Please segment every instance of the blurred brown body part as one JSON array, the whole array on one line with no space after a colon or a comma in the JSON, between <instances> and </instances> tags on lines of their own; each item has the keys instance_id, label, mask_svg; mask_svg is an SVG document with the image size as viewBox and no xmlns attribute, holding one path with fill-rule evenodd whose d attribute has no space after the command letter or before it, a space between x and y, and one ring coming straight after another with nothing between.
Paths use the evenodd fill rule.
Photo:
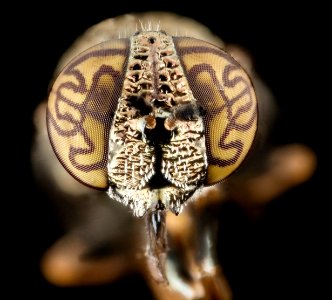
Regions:
<instances>
[{"instance_id":1,"label":"blurred brown body part","mask_svg":"<svg viewBox=\"0 0 332 300\"><path fill-rule=\"evenodd\" d=\"M62 57L56 69L54 76L77 54L96 44L109 39L132 35L141 24L159 24L160 28L170 34L191 36L210 42L228 51L246 70L251 77L255 87L259 104L259 125L257 142L247 161L237 173L222 183L205 189L197 201L187 206L183 213L178 216L167 214L167 226L168 246L165 267L169 284L161 284L154 280L159 275L153 274L161 270L154 269L154 263L146 252L146 225L143 219L134 218L122 205L109 199L107 195L84 186L71 177L60 164L53 152L48 138L45 120L46 101L41 102L35 111L34 122L36 130L32 158L35 174L40 183L49 194L61 218L62 225L67 233L47 251L41 261L42 274L54 285L67 286L97 285L108 283L130 272L141 273L148 283L157 299L222 299L227 300L232 299L232 294L216 258L214 247L217 221L207 213L211 207L219 206L226 201L236 201L254 218L264 209L266 204L287 190L309 179L316 167L316 155L304 145L295 144L274 148L265 143L277 112L277 107L269 90L255 72L249 55L242 49L234 45L226 45L203 25L191 19L167 13L152 12L138 15L126 15L106 20L87 30Z\"/></svg>"}]
</instances>

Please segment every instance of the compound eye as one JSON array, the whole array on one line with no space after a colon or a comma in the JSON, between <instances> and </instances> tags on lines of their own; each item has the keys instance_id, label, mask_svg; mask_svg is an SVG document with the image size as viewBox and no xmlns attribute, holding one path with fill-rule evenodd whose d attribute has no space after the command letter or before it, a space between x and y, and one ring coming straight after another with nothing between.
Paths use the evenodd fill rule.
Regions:
<instances>
[{"instance_id":1,"label":"compound eye","mask_svg":"<svg viewBox=\"0 0 332 300\"><path fill-rule=\"evenodd\" d=\"M87 50L76 57L64 68L55 81L48 100L47 117L48 134L53 148L58 158L64 167L71 175L84 184L99 189L108 189L107 164L109 133L113 116L122 89L129 50L129 39L120 39L101 43Z\"/></svg>"},{"instance_id":2,"label":"compound eye","mask_svg":"<svg viewBox=\"0 0 332 300\"><path fill-rule=\"evenodd\" d=\"M174 43L194 96L204 111L205 141L208 164L207 173L205 184L210 185L220 182L234 172L241 164L247 155L253 143L256 134L257 126L257 104L255 92L251 81L244 69L228 54L222 50L206 42L192 38L174 37Z\"/></svg>"}]
</instances>

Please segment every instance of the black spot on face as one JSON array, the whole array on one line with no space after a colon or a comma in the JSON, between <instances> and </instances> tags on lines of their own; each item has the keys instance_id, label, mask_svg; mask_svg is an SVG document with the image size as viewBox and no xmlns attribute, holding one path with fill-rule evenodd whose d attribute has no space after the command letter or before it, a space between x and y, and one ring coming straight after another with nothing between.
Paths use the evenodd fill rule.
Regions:
<instances>
[{"instance_id":1,"label":"black spot on face","mask_svg":"<svg viewBox=\"0 0 332 300\"><path fill-rule=\"evenodd\" d=\"M201 114L196 106L195 106L191 104L184 104L186 105L182 105L175 111L175 115L176 119L182 120L184 121L188 121L197 119Z\"/></svg>"},{"instance_id":2,"label":"black spot on face","mask_svg":"<svg viewBox=\"0 0 332 300\"><path fill-rule=\"evenodd\" d=\"M171 138L171 132L165 128L164 124L166 119L162 118L158 118L160 117L156 118L156 124L155 128L151 129L146 128L145 132L146 136L149 141L154 147L158 147L164 144L168 144Z\"/></svg>"},{"instance_id":3,"label":"black spot on face","mask_svg":"<svg viewBox=\"0 0 332 300\"><path fill-rule=\"evenodd\" d=\"M148 105L147 104L144 100L143 98L132 96L127 99L129 106L136 108L140 113L141 116L149 115L150 112L152 112L152 107Z\"/></svg>"},{"instance_id":4,"label":"black spot on face","mask_svg":"<svg viewBox=\"0 0 332 300\"><path fill-rule=\"evenodd\" d=\"M150 37L148 40L150 44L154 44L156 40L154 37Z\"/></svg>"},{"instance_id":5,"label":"black spot on face","mask_svg":"<svg viewBox=\"0 0 332 300\"><path fill-rule=\"evenodd\" d=\"M166 93L164 94L169 93L170 93L172 92L170 88L167 84L163 84L159 89L159 91L162 93Z\"/></svg>"},{"instance_id":6,"label":"black spot on face","mask_svg":"<svg viewBox=\"0 0 332 300\"><path fill-rule=\"evenodd\" d=\"M170 186L171 184L164 176L161 172L162 156L163 156L162 145L164 144L168 144L170 140L171 136L171 132L165 128L164 124L165 120L164 118L156 118L156 124L155 128L151 129L146 129L145 131L146 137L149 143L154 146L156 159L155 164L155 173L149 181L149 187L152 189L159 189L166 186Z\"/></svg>"},{"instance_id":7,"label":"black spot on face","mask_svg":"<svg viewBox=\"0 0 332 300\"><path fill-rule=\"evenodd\" d=\"M138 55L134 55L134 58L140 60L147 60L148 56L149 55L136 54Z\"/></svg>"},{"instance_id":8,"label":"black spot on face","mask_svg":"<svg viewBox=\"0 0 332 300\"><path fill-rule=\"evenodd\" d=\"M139 64L135 64L132 69L135 70L141 70L141 66Z\"/></svg>"},{"instance_id":9,"label":"black spot on face","mask_svg":"<svg viewBox=\"0 0 332 300\"><path fill-rule=\"evenodd\" d=\"M207 111L201 106L198 107L199 113L201 116L205 116L207 113Z\"/></svg>"}]
</instances>

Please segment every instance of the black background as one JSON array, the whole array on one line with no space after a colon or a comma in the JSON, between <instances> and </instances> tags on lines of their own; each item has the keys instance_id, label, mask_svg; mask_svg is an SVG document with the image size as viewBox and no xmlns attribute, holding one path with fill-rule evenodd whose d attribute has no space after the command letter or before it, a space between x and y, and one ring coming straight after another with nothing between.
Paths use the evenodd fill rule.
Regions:
<instances>
[{"instance_id":1,"label":"black background","mask_svg":"<svg viewBox=\"0 0 332 300\"><path fill-rule=\"evenodd\" d=\"M220 215L221 224L219 252L221 262L234 294L234 299L298 299L304 296L314 295L322 290L323 285L318 268L326 263L321 259L323 224L325 207L329 197L322 194L323 172L321 168L323 145L320 133L327 131L322 116L324 98L317 94L323 82L318 67L325 63L325 55L316 47L323 43L325 37L321 35L324 25L323 8L302 5L294 8L284 5L263 4L254 6L250 4L243 6L238 3L203 1L189 6L178 1L158 2L134 2L121 0L104 6L97 2L86 5L80 2L75 9L69 9L67 5L57 3L13 8L7 12L13 21L3 27L8 34L3 36L7 46L5 50L15 63L10 68L12 72L9 97L1 100L9 102L5 131L9 137L5 142L12 145L6 158L12 172L5 174L10 182L3 187L8 192L4 198L9 207L3 210L4 236L8 237L2 246L8 253L3 257L5 265L9 266L4 287L9 287L12 293L19 291L27 295L92 296L99 299L105 291L107 298L117 299L116 293L121 293L123 299L127 299L133 290L139 298L150 299L151 295L143 280L137 276L130 276L111 284L97 287L73 288L66 289L54 287L44 280L39 271L39 259L46 249L63 234L51 205L36 183L31 170L30 159L30 150L33 134L32 114L38 103L46 97L49 81L59 58L75 39L89 27L107 18L136 11L160 10L171 11L196 19L206 25L226 42L239 44L248 50L254 59L256 70L273 92L281 112L272 139L275 144L299 142L311 147L318 156L318 170L310 181L291 190L269 204L263 217L254 222L235 204L226 204ZM6 30L14 25L14 29Z\"/></svg>"}]
</instances>

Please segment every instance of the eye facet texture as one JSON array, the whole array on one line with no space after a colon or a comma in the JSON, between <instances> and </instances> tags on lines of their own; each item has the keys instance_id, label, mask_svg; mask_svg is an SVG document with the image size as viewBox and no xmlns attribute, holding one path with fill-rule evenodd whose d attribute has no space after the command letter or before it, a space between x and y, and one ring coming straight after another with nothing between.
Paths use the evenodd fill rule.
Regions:
<instances>
[{"instance_id":1,"label":"eye facet texture","mask_svg":"<svg viewBox=\"0 0 332 300\"><path fill-rule=\"evenodd\" d=\"M245 158L249 151L253 142L257 128L257 103L255 93L251 81L246 73L240 65L228 54L222 50L206 42L192 38L178 37L174 37L174 43L187 77L192 92L198 103L204 110L204 122L207 158L208 162L206 184L212 184L220 182L236 170Z\"/></svg>"},{"instance_id":2,"label":"eye facet texture","mask_svg":"<svg viewBox=\"0 0 332 300\"><path fill-rule=\"evenodd\" d=\"M86 185L99 189L108 189L108 182L107 169L109 132L114 112L121 93L125 72L124 72L129 50L129 41L125 39L119 39L97 45L81 54L65 67L56 80L51 91L48 102L47 122L49 135L53 148L59 160L71 175Z\"/></svg>"}]
</instances>

